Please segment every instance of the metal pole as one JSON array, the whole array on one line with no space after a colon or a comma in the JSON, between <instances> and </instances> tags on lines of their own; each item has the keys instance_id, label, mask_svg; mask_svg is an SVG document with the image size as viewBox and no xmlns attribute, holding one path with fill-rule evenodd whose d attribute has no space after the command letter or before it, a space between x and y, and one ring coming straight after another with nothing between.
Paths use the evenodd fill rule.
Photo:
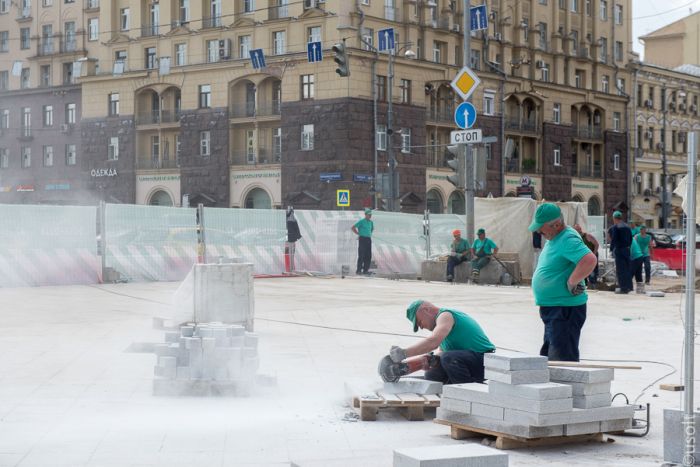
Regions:
<instances>
[{"instance_id":1,"label":"metal pole","mask_svg":"<svg viewBox=\"0 0 700 467\"><path fill-rule=\"evenodd\" d=\"M686 265L686 285L685 292L686 298L685 317L684 376L683 415L684 447L683 466L690 466L694 465L695 443L694 395L694 356L695 334L695 267L696 245L694 240L696 236L696 201L698 132L689 133L687 196L687 209L686 244L687 248Z\"/></svg>"},{"instance_id":2,"label":"metal pole","mask_svg":"<svg viewBox=\"0 0 700 467\"><path fill-rule=\"evenodd\" d=\"M661 181L662 189L662 226L665 230L668 228L667 221L667 167L666 144L666 130L667 108L668 106L666 93L666 89L665 85L662 89L663 107L663 124L662 131L663 141L661 141L662 149L662 177Z\"/></svg>"},{"instance_id":3,"label":"metal pole","mask_svg":"<svg viewBox=\"0 0 700 467\"><path fill-rule=\"evenodd\" d=\"M388 69L388 82L387 97L388 101L387 114L387 150L389 170L389 186L391 191L390 196L389 208L391 212L396 212L396 191L397 191L395 175L396 162L394 155L392 140L393 132L393 89L394 67L394 52L395 48L388 49L389 56Z\"/></svg>"},{"instance_id":4,"label":"metal pole","mask_svg":"<svg viewBox=\"0 0 700 467\"><path fill-rule=\"evenodd\" d=\"M474 161L471 144L468 144L463 146L466 153L466 180L465 197L466 229L467 239L471 245L474 240L474 196L475 192ZM470 0L463 0L463 66L469 66L471 26L470 17ZM467 102L471 101L470 97Z\"/></svg>"},{"instance_id":5,"label":"metal pole","mask_svg":"<svg viewBox=\"0 0 700 467\"><path fill-rule=\"evenodd\" d=\"M98 253L101 257L101 282L105 284L106 260L106 233L105 229L106 223L106 204L104 200L101 200L99 206L98 210L99 216L99 226L100 246L100 250Z\"/></svg>"},{"instance_id":6,"label":"metal pole","mask_svg":"<svg viewBox=\"0 0 700 467\"><path fill-rule=\"evenodd\" d=\"M376 69L378 57L376 50L375 51L375 58L372 63L371 69L372 79L372 89L373 111L374 146L374 172L372 184L374 188L373 203L373 208L377 209L377 200L378 162L377 133L378 120L377 117L377 92L376 85L377 87Z\"/></svg>"}]
</instances>

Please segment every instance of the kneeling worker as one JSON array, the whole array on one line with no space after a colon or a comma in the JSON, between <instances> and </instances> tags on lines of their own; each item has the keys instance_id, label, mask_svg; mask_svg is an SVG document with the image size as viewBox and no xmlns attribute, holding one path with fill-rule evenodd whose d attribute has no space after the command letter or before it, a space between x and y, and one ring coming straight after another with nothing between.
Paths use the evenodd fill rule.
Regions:
<instances>
[{"instance_id":1,"label":"kneeling worker","mask_svg":"<svg viewBox=\"0 0 700 467\"><path fill-rule=\"evenodd\" d=\"M407 310L407 317L413 324L414 333L420 328L432 331L431 335L411 346L404 349L396 346L392 347L390 353L391 360L397 364L405 360L424 360L425 379L451 384L484 382L484 353L495 352L495 347L475 320L465 313L449 308L440 308L426 301L416 299ZM434 358L426 354L439 348Z\"/></svg>"}]
</instances>

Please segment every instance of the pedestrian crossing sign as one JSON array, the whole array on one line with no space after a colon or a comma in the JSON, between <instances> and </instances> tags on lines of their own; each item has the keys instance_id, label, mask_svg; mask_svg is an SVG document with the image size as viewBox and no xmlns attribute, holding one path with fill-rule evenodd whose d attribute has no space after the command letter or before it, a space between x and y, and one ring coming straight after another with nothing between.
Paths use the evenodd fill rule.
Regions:
<instances>
[{"instance_id":1,"label":"pedestrian crossing sign","mask_svg":"<svg viewBox=\"0 0 700 467\"><path fill-rule=\"evenodd\" d=\"M337 206L340 207L349 207L350 205L350 190L337 190Z\"/></svg>"}]
</instances>

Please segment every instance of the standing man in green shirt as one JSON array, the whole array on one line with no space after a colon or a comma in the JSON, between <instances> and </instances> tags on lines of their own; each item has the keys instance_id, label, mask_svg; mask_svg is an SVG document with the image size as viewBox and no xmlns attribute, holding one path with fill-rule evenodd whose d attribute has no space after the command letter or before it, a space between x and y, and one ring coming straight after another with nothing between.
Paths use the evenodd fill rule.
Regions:
<instances>
[{"instance_id":1,"label":"standing man in green shirt","mask_svg":"<svg viewBox=\"0 0 700 467\"><path fill-rule=\"evenodd\" d=\"M406 313L407 319L413 323L413 329L415 333L420 328L432 331L430 335L415 344L404 349L393 345L389 354L393 362L399 363L407 359L424 359L425 379L439 381L445 384L457 384L477 382L481 383L484 379L484 353L494 352L495 348L478 323L466 313L449 308L440 308L429 302L422 300L416 300L409 305ZM427 353L437 350L438 359L429 359ZM430 367L431 360L435 363Z\"/></svg>"},{"instance_id":2,"label":"standing man in green shirt","mask_svg":"<svg viewBox=\"0 0 700 467\"><path fill-rule=\"evenodd\" d=\"M477 232L477 238L472 246L471 251L473 259L471 263L472 267L472 274L475 279L480 275L480 269L488 264L492 255L496 255L498 251L498 248L495 242L485 236L485 229L481 228Z\"/></svg>"},{"instance_id":3,"label":"standing man in green shirt","mask_svg":"<svg viewBox=\"0 0 700 467\"><path fill-rule=\"evenodd\" d=\"M371 238L374 228L373 221L371 220L372 214L372 209L366 208L364 212L365 213L365 217L354 224L351 229L359 238L358 249L358 255L356 273L358 275L362 274L369 275L369 271L371 260L372 243Z\"/></svg>"},{"instance_id":4,"label":"standing man in green shirt","mask_svg":"<svg viewBox=\"0 0 700 467\"><path fill-rule=\"evenodd\" d=\"M651 265L650 257L656 245L652 237L647 232L647 227L641 224L639 233L634 237L642 252L642 263L644 268L645 280L645 285L650 285Z\"/></svg>"},{"instance_id":5,"label":"standing man in green shirt","mask_svg":"<svg viewBox=\"0 0 700 467\"><path fill-rule=\"evenodd\" d=\"M581 330L586 319L587 296L583 282L593 270L597 262L596 257L585 244L580 236L573 228L566 226L559 207L551 203L543 203L537 209L529 230L538 231L548 240L543 249L532 279L532 288L536 304L540 307L540 316L544 324L544 337L540 355L547 356L550 360L565 361L579 361L579 342Z\"/></svg>"},{"instance_id":6,"label":"standing man in green shirt","mask_svg":"<svg viewBox=\"0 0 700 467\"><path fill-rule=\"evenodd\" d=\"M448 259L447 266L446 279L448 282L452 282L454 277L454 271L455 267L463 262L468 260L468 256L470 252L470 246L468 240L461 237L461 231L457 229L452 232L454 239L451 245L450 257Z\"/></svg>"}]
</instances>

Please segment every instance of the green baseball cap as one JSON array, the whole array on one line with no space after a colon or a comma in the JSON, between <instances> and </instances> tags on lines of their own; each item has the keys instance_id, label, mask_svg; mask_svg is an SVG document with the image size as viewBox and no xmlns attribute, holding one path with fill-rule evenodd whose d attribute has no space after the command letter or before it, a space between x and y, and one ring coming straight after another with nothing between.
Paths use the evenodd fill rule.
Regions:
<instances>
[{"instance_id":1,"label":"green baseball cap","mask_svg":"<svg viewBox=\"0 0 700 467\"><path fill-rule=\"evenodd\" d=\"M537 231L541 228L543 224L552 221L561 217L561 212L560 208L556 205L551 203L542 203L537 209L533 220L528 229L529 231L533 232Z\"/></svg>"},{"instance_id":2,"label":"green baseball cap","mask_svg":"<svg viewBox=\"0 0 700 467\"><path fill-rule=\"evenodd\" d=\"M485 229L481 228L477 230L477 235L485 234Z\"/></svg>"},{"instance_id":3,"label":"green baseball cap","mask_svg":"<svg viewBox=\"0 0 700 467\"><path fill-rule=\"evenodd\" d=\"M408 320L412 322L414 326L413 331L416 332L418 331L418 326L416 318L416 314L418 309L424 302L424 300L414 300L409 306L406 311L406 316Z\"/></svg>"},{"instance_id":4,"label":"green baseball cap","mask_svg":"<svg viewBox=\"0 0 700 467\"><path fill-rule=\"evenodd\" d=\"M622 218L622 214L621 212L616 210L616 211L613 212L613 218Z\"/></svg>"},{"instance_id":5,"label":"green baseball cap","mask_svg":"<svg viewBox=\"0 0 700 467\"><path fill-rule=\"evenodd\" d=\"M371 215L372 213L372 209L368 208L365 208L364 211L365 214L369 214Z\"/></svg>"}]
</instances>

